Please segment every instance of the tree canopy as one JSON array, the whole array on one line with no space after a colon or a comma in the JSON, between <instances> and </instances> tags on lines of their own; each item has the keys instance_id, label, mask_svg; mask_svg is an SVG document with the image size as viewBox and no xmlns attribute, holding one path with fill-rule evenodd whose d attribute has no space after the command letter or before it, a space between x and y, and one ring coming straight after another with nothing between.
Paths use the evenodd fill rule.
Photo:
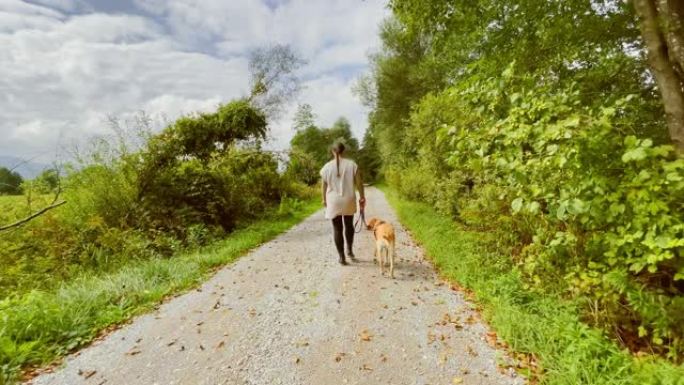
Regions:
<instances>
[{"instance_id":1,"label":"tree canopy","mask_svg":"<svg viewBox=\"0 0 684 385\"><path fill-rule=\"evenodd\" d=\"M0 195L17 195L21 194L21 186L23 179L20 174L9 169L5 167L0 167Z\"/></svg>"},{"instance_id":2,"label":"tree canopy","mask_svg":"<svg viewBox=\"0 0 684 385\"><path fill-rule=\"evenodd\" d=\"M684 106L677 96L682 90L680 61L682 21L681 2L672 0L594 1L501 0L453 1L391 0L389 6L392 13L379 30L383 48L371 55L371 70L356 84L355 91L371 110L365 143L377 145L383 176L406 197L422 200L465 224L495 231L513 251L511 263L534 289L561 293L592 304L593 321L634 350L649 349L678 360L684 353L684 333L681 307L684 296L684 169L677 117Z\"/></svg>"}]
</instances>

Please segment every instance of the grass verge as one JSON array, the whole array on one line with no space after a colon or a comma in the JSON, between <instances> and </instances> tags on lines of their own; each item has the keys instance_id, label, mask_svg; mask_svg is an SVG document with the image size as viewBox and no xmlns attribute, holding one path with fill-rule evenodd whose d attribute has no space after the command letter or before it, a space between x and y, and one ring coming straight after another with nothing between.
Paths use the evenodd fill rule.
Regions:
<instances>
[{"instance_id":1,"label":"grass verge","mask_svg":"<svg viewBox=\"0 0 684 385\"><path fill-rule=\"evenodd\" d=\"M223 240L194 252L167 259L157 259L132 263L112 274L84 276L74 280L53 291L34 291L0 301L0 384L14 383L23 369L47 364L77 348L88 344L103 330L153 308L169 295L180 293L206 280L216 269L237 259L249 250L287 230L320 208L320 204L316 199L280 210L262 220L236 231Z\"/></svg>"},{"instance_id":2,"label":"grass verge","mask_svg":"<svg viewBox=\"0 0 684 385\"><path fill-rule=\"evenodd\" d=\"M533 355L541 369L539 378L532 379L544 384L627 384L684 385L684 366L677 366L656 357L635 357L624 351L598 331L580 321L578 308L571 302L552 295L537 293L526 290L521 278L507 256L496 253L491 246L495 244L494 235L470 230L439 214L430 205L405 200L389 188L383 187L386 196L397 212L402 223L422 245L441 274L473 292L476 300L483 307L483 316L502 339L507 342L513 351Z\"/></svg>"}]
</instances>

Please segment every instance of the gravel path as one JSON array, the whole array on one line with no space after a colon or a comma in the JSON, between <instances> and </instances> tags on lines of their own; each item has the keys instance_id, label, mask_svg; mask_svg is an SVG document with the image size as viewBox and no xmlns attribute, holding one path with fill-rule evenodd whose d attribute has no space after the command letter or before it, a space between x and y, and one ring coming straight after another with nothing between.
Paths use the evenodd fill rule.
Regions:
<instances>
[{"instance_id":1,"label":"gravel path","mask_svg":"<svg viewBox=\"0 0 684 385\"><path fill-rule=\"evenodd\" d=\"M368 189L368 217L377 216L394 223L398 231L396 280L382 277L372 261L372 234L366 231L356 235L355 250L360 261L344 268L336 262L331 226L320 211L276 239L256 249L232 265L221 270L199 289L171 300L154 313L139 317L130 324L67 359L62 367L33 379L35 385L60 384L126 385L141 384L303 384L322 385L345 384L523 384L511 370L500 371L495 363L505 356L486 343L487 330L463 296L440 281L402 226L379 190Z\"/></svg>"}]
</instances>

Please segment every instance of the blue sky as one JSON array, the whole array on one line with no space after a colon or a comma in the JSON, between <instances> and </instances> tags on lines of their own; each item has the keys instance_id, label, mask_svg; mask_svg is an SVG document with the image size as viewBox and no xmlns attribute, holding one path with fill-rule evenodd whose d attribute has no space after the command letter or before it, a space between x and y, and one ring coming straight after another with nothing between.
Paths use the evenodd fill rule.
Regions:
<instances>
[{"instance_id":1,"label":"blue sky","mask_svg":"<svg viewBox=\"0 0 684 385\"><path fill-rule=\"evenodd\" d=\"M182 114L213 109L220 103L247 94L247 54L251 49L276 43L290 45L309 62L301 71L304 90L278 121L271 123L270 148L285 148L292 135L291 118L297 103L311 103L321 125L329 125L341 115L351 120L355 134L360 138L366 126L366 112L350 90L356 78L366 70L368 53L379 47L378 26L387 13L384 0L28 0L0 0L0 104L0 154L29 158L40 154L45 161L71 144L95 135L108 133L106 116L115 116L124 122L131 121L139 111L145 111L161 126L164 119L172 119Z\"/></svg>"}]
</instances>

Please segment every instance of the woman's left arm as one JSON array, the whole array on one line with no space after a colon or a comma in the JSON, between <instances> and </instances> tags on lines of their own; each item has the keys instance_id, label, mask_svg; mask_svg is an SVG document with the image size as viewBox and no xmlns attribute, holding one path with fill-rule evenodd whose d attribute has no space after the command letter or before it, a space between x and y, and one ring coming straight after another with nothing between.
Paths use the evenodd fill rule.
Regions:
<instances>
[{"instance_id":1,"label":"woman's left arm","mask_svg":"<svg viewBox=\"0 0 684 385\"><path fill-rule=\"evenodd\" d=\"M359 197L360 195L359 201L362 207L365 207L365 194L363 182L361 174L361 171L357 169L357 171L355 175L355 183L357 188L359 192Z\"/></svg>"},{"instance_id":2,"label":"woman's left arm","mask_svg":"<svg viewBox=\"0 0 684 385\"><path fill-rule=\"evenodd\" d=\"M326 197L327 189L327 183L324 181L321 182L322 190L321 188L322 198L322 203L324 207L327 207L327 201Z\"/></svg>"}]
</instances>

